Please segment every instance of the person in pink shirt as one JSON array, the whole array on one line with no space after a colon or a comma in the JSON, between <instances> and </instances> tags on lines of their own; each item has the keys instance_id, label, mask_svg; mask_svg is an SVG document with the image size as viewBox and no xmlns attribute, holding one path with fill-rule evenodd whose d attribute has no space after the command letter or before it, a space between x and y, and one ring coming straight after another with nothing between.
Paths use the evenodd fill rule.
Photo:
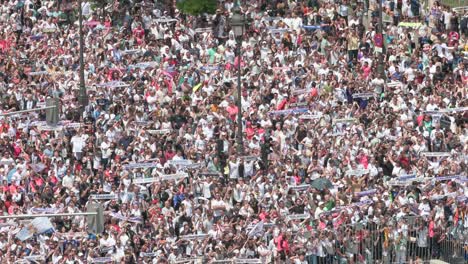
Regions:
<instances>
[{"instance_id":1,"label":"person in pink shirt","mask_svg":"<svg viewBox=\"0 0 468 264\"><path fill-rule=\"evenodd\" d=\"M238 108L235 104L234 101L231 100L228 107L227 106L227 111L231 119L231 120L235 120L238 110Z\"/></svg>"},{"instance_id":2,"label":"person in pink shirt","mask_svg":"<svg viewBox=\"0 0 468 264\"><path fill-rule=\"evenodd\" d=\"M371 72L371 68L368 62L364 62L364 65L361 67L362 73L363 78L366 79L368 78Z\"/></svg>"},{"instance_id":3,"label":"person in pink shirt","mask_svg":"<svg viewBox=\"0 0 468 264\"><path fill-rule=\"evenodd\" d=\"M138 44L141 44L144 38L145 34L145 30L143 28L141 23L139 23L137 27L134 29L133 30L133 35L136 39Z\"/></svg>"}]
</instances>

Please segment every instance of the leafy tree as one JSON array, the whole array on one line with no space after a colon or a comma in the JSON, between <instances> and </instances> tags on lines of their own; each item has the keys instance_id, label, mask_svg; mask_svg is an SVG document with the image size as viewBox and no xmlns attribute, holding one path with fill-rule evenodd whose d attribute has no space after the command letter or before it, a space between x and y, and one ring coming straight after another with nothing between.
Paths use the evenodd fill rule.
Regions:
<instances>
[{"instance_id":1,"label":"leafy tree","mask_svg":"<svg viewBox=\"0 0 468 264\"><path fill-rule=\"evenodd\" d=\"M192 15L199 15L205 13L213 14L216 12L217 6L217 0L181 0L177 2L177 7L182 13Z\"/></svg>"}]
</instances>

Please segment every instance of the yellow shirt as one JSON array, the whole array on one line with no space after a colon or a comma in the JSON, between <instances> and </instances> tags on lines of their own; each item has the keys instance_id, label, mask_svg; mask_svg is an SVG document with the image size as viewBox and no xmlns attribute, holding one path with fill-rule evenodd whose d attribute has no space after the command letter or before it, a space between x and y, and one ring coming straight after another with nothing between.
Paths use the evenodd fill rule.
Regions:
<instances>
[{"instance_id":1,"label":"yellow shirt","mask_svg":"<svg viewBox=\"0 0 468 264\"><path fill-rule=\"evenodd\" d=\"M347 43L348 50L358 50L359 46L359 42L357 37L353 36L350 36L348 40L348 45Z\"/></svg>"}]
</instances>

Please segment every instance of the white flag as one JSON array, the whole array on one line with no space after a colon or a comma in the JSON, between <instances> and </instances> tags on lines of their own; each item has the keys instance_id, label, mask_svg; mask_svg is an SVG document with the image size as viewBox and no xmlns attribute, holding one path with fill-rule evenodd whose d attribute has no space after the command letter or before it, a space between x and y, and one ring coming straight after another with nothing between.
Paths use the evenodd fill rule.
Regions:
<instances>
[{"instance_id":1,"label":"white flag","mask_svg":"<svg viewBox=\"0 0 468 264\"><path fill-rule=\"evenodd\" d=\"M249 237L253 237L259 235L261 235L263 232L264 227L264 223L265 222L261 221L257 223L248 234Z\"/></svg>"}]
</instances>

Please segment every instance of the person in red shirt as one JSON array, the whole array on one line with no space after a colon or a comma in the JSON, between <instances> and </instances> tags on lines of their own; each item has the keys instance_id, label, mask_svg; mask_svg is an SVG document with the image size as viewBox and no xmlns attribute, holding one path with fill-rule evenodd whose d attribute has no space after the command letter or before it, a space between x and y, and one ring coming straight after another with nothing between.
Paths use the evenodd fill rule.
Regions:
<instances>
[{"instance_id":1,"label":"person in red shirt","mask_svg":"<svg viewBox=\"0 0 468 264\"><path fill-rule=\"evenodd\" d=\"M289 253L290 248L289 247L289 243L287 237L287 235L283 233L280 233L279 236L274 239L275 244L277 249L277 251L282 261L286 260L286 258Z\"/></svg>"},{"instance_id":2,"label":"person in red shirt","mask_svg":"<svg viewBox=\"0 0 468 264\"><path fill-rule=\"evenodd\" d=\"M367 79L369 76L371 72L371 68L369 64L367 63L369 62L364 62L364 65L361 67L363 79Z\"/></svg>"},{"instance_id":3,"label":"person in red shirt","mask_svg":"<svg viewBox=\"0 0 468 264\"><path fill-rule=\"evenodd\" d=\"M164 157L166 161L169 160L170 160L174 157L176 153L172 147L172 143L170 142L168 142L166 148L165 152L164 153Z\"/></svg>"},{"instance_id":4,"label":"person in red shirt","mask_svg":"<svg viewBox=\"0 0 468 264\"><path fill-rule=\"evenodd\" d=\"M230 99L229 106L227 107L227 111L229 114L229 118L230 116L231 120L235 120L238 112L238 108L232 99L231 101Z\"/></svg>"},{"instance_id":5,"label":"person in red shirt","mask_svg":"<svg viewBox=\"0 0 468 264\"><path fill-rule=\"evenodd\" d=\"M143 40L145 35L145 31L142 26L141 23L138 23L138 26L134 29L133 30L133 35L137 41L138 44L141 44Z\"/></svg>"}]
</instances>

